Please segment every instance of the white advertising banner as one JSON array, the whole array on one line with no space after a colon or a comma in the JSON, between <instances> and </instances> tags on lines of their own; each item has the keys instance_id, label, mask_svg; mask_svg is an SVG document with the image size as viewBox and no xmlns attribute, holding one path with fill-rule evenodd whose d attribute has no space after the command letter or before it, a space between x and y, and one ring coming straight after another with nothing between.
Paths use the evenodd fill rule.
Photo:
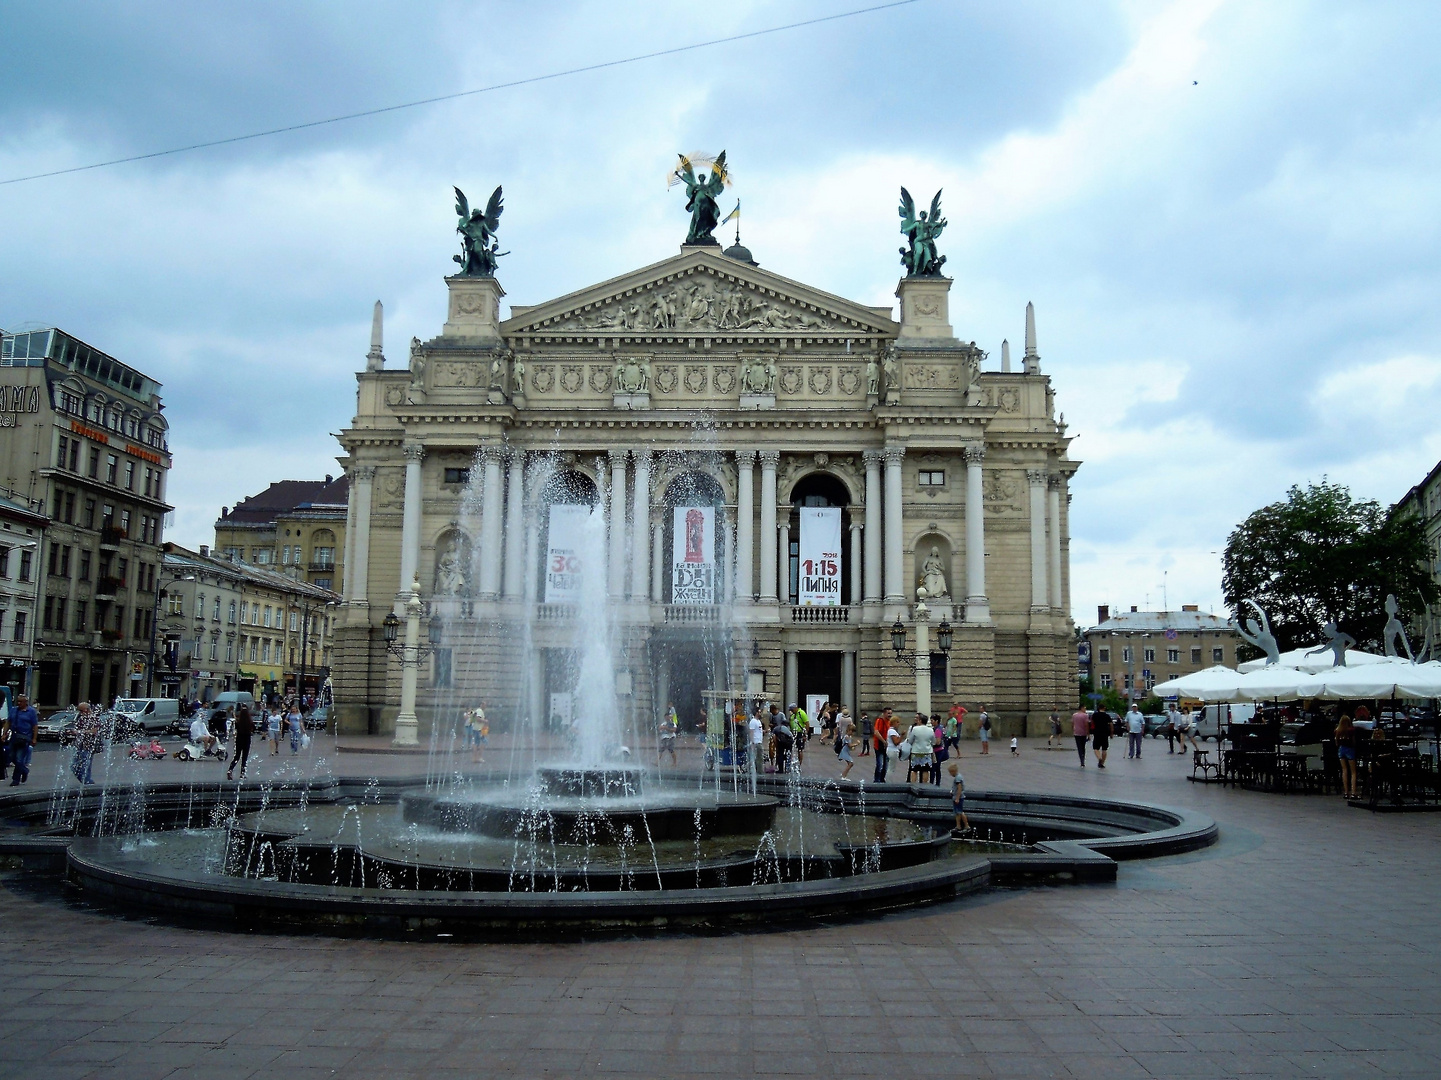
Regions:
<instances>
[{"instance_id":1,"label":"white advertising banner","mask_svg":"<svg viewBox=\"0 0 1441 1080\"><path fill-rule=\"evenodd\" d=\"M672 604L707 605L715 603L715 512L713 506L699 507L675 507L673 523L673 549Z\"/></svg>"},{"instance_id":2,"label":"white advertising banner","mask_svg":"<svg viewBox=\"0 0 1441 1080\"><path fill-rule=\"evenodd\" d=\"M841 595L841 509L832 507L799 507L799 582L797 602L801 606L839 606Z\"/></svg>"},{"instance_id":3,"label":"white advertising banner","mask_svg":"<svg viewBox=\"0 0 1441 1080\"><path fill-rule=\"evenodd\" d=\"M578 604L581 599L583 566L580 554L580 542L591 508L584 504L552 504L549 509L548 547L546 566L544 602Z\"/></svg>"}]
</instances>

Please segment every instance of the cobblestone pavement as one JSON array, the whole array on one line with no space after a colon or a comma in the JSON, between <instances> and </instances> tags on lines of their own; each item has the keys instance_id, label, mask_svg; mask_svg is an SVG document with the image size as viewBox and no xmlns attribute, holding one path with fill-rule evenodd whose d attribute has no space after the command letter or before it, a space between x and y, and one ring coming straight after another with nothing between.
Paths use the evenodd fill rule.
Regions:
<instances>
[{"instance_id":1,"label":"cobblestone pavement","mask_svg":"<svg viewBox=\"0 0 1441 1080\"><path fill-rule=\"evenodd\" d=\"M961 759L971 789L1045 790L1131 798L1201 809L1222 824L1222 841L1205 852L1123 866L1117 885L994 891L959 902L865 922L712 937L673 936L546 945L414 943L205 932L116 917L17 874L0 875L1 1076L121 1078L591 1076L644 1077L765 1075L1009 1077L1433 1077L1441 1075L1441 990L1436 909L1441 815L1371 815L1330 796L1284 796L1195 786L1184 781L1190 762L1150 739L1139 763L1116 756L1104 772L1032 739L1014 759L1001 743L985 759L967 742ZM425 759L334 750L322 737L303 767L355 775L416 773ZM823 746L807 755L808 769L833 775L835 759ZM48 752L37 756L37 782L59 771ZM262 758L257 772L302 765Z\"/></svg>"}]
</instances>

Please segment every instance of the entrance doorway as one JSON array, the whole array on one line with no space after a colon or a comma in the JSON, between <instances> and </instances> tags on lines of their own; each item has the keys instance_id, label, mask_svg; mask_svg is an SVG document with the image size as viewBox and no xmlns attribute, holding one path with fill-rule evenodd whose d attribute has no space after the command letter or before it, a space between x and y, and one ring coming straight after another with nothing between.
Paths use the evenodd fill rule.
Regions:
<instances>
[{"instance_id":1,"label":"entrance doorway","mask_svg":"<svg viewBox=\"0 0 1441 1080\"><path fill-rule=\"evenodd\" d=\"M804 703L810 695L825 695L829 701L842 702L842 652L798 652L797 657L797 703Z\"/></svg>"},{"instance_id":2,"label":"entrance doorway","mask_svg":"<svg viewBox=\"0 0 1441 1080\"><path fill-rule=\"evenodd\" d=\"M702 691L719 688L713 685L713 668L702 646L672 647L669 651L667 701L659 703L661 714L668 703L673 703L676 709L680 730L686 733L704 731L705 727L702 717L703 702Z\"/></svg>"}]
</instances>

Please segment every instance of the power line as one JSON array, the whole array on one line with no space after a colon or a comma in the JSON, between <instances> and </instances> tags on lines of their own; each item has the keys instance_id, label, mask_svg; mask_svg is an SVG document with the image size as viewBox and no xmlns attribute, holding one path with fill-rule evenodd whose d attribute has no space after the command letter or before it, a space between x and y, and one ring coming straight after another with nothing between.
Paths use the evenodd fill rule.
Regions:
<instances>
[{"instance_id":1,"label":"power line","mask_svg":"<svg viewBox=\"0 0 1441 1080\"><path fill-rule=\"evenodd\" d=\"M533 84L717 46L914 4L920 0L894 0L886 3L691 44L510 81L458 92L240 135L56 170L0 180L0 186L70 174L241 142L399 111L491 92Z\"/></svg>"}]
</instances>

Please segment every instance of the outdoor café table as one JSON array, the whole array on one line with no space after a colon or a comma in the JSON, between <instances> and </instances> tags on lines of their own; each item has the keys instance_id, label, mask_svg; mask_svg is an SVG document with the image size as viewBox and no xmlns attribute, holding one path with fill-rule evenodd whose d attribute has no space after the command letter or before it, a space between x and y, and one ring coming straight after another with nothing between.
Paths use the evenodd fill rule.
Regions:
<instances>
[{"instance_id":1,"label":"outdoor caf\u00e9 table","mask_svg":"<svg viewBox=\"0 0 1441 1080\"><path fill-rule=\"evenodd\" d=\"M1285 792L1297 787L1304 788L1307 782L1308 755L1300 752L1278 752L1277 789Z\"/></svg>"}]
</instances>

